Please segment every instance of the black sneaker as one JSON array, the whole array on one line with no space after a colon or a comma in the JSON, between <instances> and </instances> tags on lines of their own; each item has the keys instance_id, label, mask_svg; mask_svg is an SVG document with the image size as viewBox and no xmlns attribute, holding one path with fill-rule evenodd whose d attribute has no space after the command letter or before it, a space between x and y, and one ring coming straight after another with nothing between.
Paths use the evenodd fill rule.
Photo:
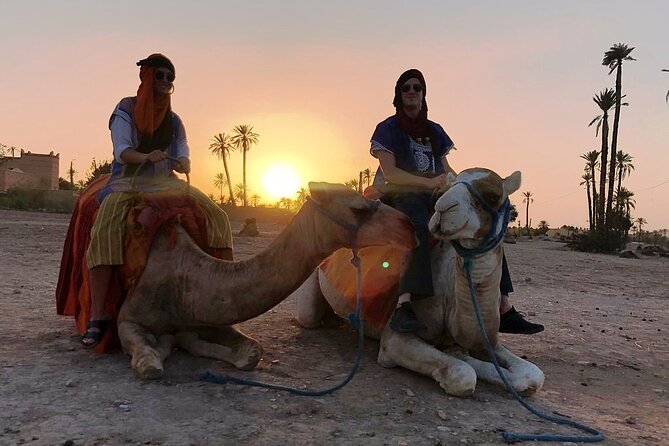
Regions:
<instances>
[{"instance_id":1,"label":"black sneaker","mask_svg":"<svg viewBox=\"0 0 669 446\"><path fill-rule=\"evenodd\" d=\"M403 302L400 306L395 309L390 321L390 327L393 331L401 333L411 333L426 329L427 327L421 322L417 318L413 310L410 302Z\"/></svg>"},{"instance_id":2,"label":"black sneaker","mask_svg":"<svg viewBox=\"0 0 669 446\"><path fill-rule=\"evenodd\" d=\"M540 324L535 324L524 319L523 314L519 312L513 306L510 310L503 314L501 314L499 332L503 333L520 334L533 334L538 333L544 330L544 326Z\"/></svg>"}]
</instances>

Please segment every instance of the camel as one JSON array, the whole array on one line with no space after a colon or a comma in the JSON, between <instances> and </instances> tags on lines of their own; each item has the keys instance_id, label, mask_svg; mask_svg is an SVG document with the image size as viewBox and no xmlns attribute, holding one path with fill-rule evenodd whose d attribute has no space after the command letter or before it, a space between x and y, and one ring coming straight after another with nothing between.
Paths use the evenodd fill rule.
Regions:
<instances>
[{"instance_id":1,"label":"camel","mask_svg":"<svg viewBox=\"0 0 669 446\"><path fill-rule=\"evenodd\" d=\"M310 196L290 224L265 251L248 260L235 262L216 259L203 252L179 225L175 228L176 237L171 237L168 229L161 229L151 247L144 272L122 306L118 319L118 333L124 351L132 357L131 364L134 374L141 379L158 379L164 374L163 364L175 345L195 355L223 360L242 370L252 370L261 358L263 350L259 342L241 332L233 325L255 317L269 310L287 297L303 282L322 260L338 249L352 246L365 247L386 244L405 246L408 253L415 241L412 225L406 216L388 206L365 198L345 186L325 183L309 183Z\"/></svg>"},{"instance_id":2,"label":"camel","mask_svg":"<svg viewBox=\"0 0 669 446\"><path fill-rule=\"evenodd\" d=\"M540 390L544 381L544 374L537 366L509 352L498 340L501 268L503 251L501 240L507 223L504 218L492 218L500 209L509 206L507 197L520 188L521 175L519 171L503 179L491 170L479 168L463 170L457 177L450 174L450 186L438 199L428 227L433 236L442 241L432 248L432 262L435 294L431 297L413 302L413 307L419 319L427 325L426 330L410 334L393 332L388 325L389 313L379 327L365 321L365 331L369 336L381 340L377 360L379 365L389 368L400 366L431 377L437 381L447 394L455 396L467 396L473 393L478 379L497 385L503 385L485 349L483 339L473 309L463 258L452 245L453 240L465 251L488 243L488 251L473 256L472 277L487 335L494 350L494 354L509 382L519 394L530 395ZM317 328L331 310L342 317L354 310L351 304L329 280L321 265L294 294L296 301L296 319L304 328ZM397 299L395 287L387 294L386 299Z\"/></svg>"}]
</instances>

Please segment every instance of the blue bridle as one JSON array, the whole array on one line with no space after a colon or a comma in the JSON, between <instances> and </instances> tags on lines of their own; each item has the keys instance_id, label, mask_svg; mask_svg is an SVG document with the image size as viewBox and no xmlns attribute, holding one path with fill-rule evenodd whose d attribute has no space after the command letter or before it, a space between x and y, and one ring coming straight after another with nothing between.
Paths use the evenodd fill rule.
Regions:
<instances>
[{"instance_id":1,"label":"blue bridle","mask_svg":"<svg viewBox=\"0 0 669 446\"><path fill-rule=\"evenodd\" d=\"M464 258L470 258L473 256L482 254L489 251L499 244L503 238L506 231L510 216L511 206L508 196L499 209L495 209L484 198L477 189L472 186L469 182L461 181L456 181L451 187L460 184L465 185L470 193L478 200L483 207L492 217L492 222L490 230L483 241L477 246L473 248L464 248L458 241L452 240L451 242L457 253ZM499 231L496 229L499 225ZM502 221L501 225L498 223Z\"/></svg>"}]
</instances>

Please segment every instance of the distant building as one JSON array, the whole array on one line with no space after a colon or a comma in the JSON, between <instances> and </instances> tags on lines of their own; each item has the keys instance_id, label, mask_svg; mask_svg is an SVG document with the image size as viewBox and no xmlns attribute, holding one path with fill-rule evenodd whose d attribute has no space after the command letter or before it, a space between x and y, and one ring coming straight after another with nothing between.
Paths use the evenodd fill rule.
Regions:
<instances>
[{"instance_id":1,"label":"distant building","mask_svg":"<svg viewBox=\"0 0 669 446\"><path fill-rule=\"evenodd\" d=\"M5 193L9 188L18 187L46 190L58 190L59 186L59 154L54 154L53 151L48 154L35 154L21 150L19 157L6 157L4 162L0 166L0 193Z\"/></svg>"}]
</instances>

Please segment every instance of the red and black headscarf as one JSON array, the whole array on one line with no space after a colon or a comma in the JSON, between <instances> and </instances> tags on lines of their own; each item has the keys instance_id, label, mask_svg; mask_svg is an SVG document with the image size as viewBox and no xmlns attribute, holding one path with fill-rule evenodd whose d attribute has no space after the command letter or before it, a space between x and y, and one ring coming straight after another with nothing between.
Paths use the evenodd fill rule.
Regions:
<instances>
[{"instance_id":1,"label":"red and black headscarf","mask_svg":"<svg viewBox=\"0 0 669 446\"><path fill-rule=\"evenodd\" d=\"M422 73L417 69L409 69L400 75L396 83L393 104L396 109L396 118L401 128L414 139L429 137L433 152L437 154L438 144L432 127L429 123L427 117L428 106L426 100L427 89L425 79ZM401 88L408 80L413 78L417 79L423 87L423 99L422 106L416 118L409 117L404 111Z\"/></svg>"},{"instance_id":2,"label":"red and black headscarf","mask_svg":"<svg viewBox=\"0 0 669 446\"><path fill-rule=\"evenodd\" d=\"M155 53L136 63L140 68L140 78L141 82L137 92L137 96L134 113L134 120L141 138L152 138L154 133L160 128L166 116L171 109L170 95L162 96L158 96L154 95L154 88L155 70L160 67L168 69L174 74L176 74L174 66L170 60L165 56L159 53Z\"/></svg>"}]
</instances>

